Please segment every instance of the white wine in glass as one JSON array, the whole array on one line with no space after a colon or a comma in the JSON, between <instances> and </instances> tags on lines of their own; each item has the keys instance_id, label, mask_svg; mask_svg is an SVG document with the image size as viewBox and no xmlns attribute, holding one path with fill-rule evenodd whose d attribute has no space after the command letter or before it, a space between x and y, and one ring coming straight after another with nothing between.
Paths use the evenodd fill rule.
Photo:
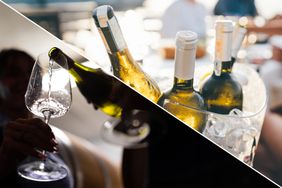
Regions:
<instances>
[{"instance_id":1,"label":"white wine in glass","mask_svg":"<svg viewBox=\"0 0 282 188\"><path fill-rule=\"evenodd\" d=\"M69 109L72 101L72 95L70 81L68 72L61 66L58 65L55 61L50 59L47 52L39 55L37 58L32 71L27 89L25 96L25 103L30 112L39 117L43 117L46 124L48 124L50 118L54 118L63 116ZM30 180L44 182L57 181L66 177L67 175L67 171L65 167L47 158L48 159L43 160L39 160L23 164L18 167L18 174L22 177ZM46 151L42 151L43 155ZM67 66L67 63L64 64Z\"/></svg>"}]
</instances>

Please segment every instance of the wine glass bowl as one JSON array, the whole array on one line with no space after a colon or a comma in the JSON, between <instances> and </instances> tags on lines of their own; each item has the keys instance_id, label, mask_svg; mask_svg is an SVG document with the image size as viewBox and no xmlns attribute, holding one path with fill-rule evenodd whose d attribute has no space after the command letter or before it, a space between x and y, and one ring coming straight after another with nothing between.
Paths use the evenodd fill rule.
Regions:
<instances>
[{"instance_id":1,"label":"wine glass bowl","mask_svg":"<svg viewBox=\"0 0 282 188\"><path fill-rule=\"evenodd\" d=\"M35 115L40 117L44 117L44 112L50 111L52 118L61 117L67 112L70 107L72 99L72 95L68 72L52 60L51 62L47 53L44 53L39 55L34 65L28 86L25 96L25 102L28 109ZM49 65L52 66L50 70Z\"/></svg>"},{"instance_id":2,"label":"wine glass bowl","mask_svg":"<svg viewBox=\"0 0 282 188\"><path fill-rule=\"evenodd\" d=\"M57 64L54 60L50 60L47 52L46 52L39 55L36 60L31 73L28 85L25 96L25 102L26 106L30 112L39 117L43 117L46 124L48 124L50 118L54 118L63 116L69 109L71 105L72 99L72 95L69 75L64 68ZM18 167L18 174L22 177L27 180L31 180L39 182L52 182L60 180L67 176L67 169L62 165L55 162L54 160L48 159L48 154L46 154L46 159L43 161L34 160L23 164ZM67 63L63 63L64 66L67 66ZM45 155L45 150L41 152Z\"/></svg>"}]
</instances>

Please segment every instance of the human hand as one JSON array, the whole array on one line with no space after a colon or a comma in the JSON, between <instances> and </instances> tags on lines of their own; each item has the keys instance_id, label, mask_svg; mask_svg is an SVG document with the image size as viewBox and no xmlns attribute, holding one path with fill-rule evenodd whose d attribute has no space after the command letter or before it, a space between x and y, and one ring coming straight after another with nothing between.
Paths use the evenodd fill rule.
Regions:
<instances>
[{"instance_id":1,"label":"human hand","mask_svg":"<svg viewBox=\"0 0 282 188\"><path fill-rule=\"evenodd\" d=\"M31 119L18 119L14 121L9 122L5 131L4 134L3 142L0 149L0 155L7 157L10 159L12 158L15 159L20 160L24 159L27 155L29 155L36 157L42 158L46 157L38 150L45 150L51 152L57 151L57 143L54 135L50 127L41 120L37 118L33 118Z\"/></svg>"}]
</instances>

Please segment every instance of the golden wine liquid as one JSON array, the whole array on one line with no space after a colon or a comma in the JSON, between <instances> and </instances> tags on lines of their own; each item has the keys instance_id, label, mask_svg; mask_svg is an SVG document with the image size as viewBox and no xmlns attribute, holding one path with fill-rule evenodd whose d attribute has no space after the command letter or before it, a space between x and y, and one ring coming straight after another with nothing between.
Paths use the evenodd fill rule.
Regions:
<instances>
[{"instance_id":1,"label":"golden wine liquid","mask_svg":"<svg viewBox=\"0 0 282 188\"><path fill-rule=\"evenodd\" d=\"M112 66L114 75L130 86L141 94L148 99L156 103L161 95L161 92L158 86L141 68L134 60L131 55L128 49L125 41L120 27L117 19L111 6L102 6L95 9L93 14L93 18L104 44L107 49L109 57L111 61Z\"/></svg>"},{"instance_id":2,"label":"golden wine liquid","mask_svg":"<svg viewBox=\"0 0 282 188\"><path fill-rule=\"evenodd\" d=\"M207 105L208 110L212 112L223 114L228 114L231 110L235 108L241 110L242 110L243 102L243 96L242 89L240 84L234 77L231 73L223 73L222 72L220 76L217 76L213 73L210 77L203 85L201 89L201 93Z\"/></svg>"},{"instance_id":3,"label":"golden wine liquid","mask_svg":"<svg viewBox=\"0 0 282 188\"><path fill-rule=\"evenodd\" d=\"M124 51L114 53L113 57L111 58L113 66L114 75L118 77L128 85L130 86L139 92L147 98L156 103L160 97L161 96L161 92L155 81L152 80L141 68L133 59L130 54L128 50L129 49L122 50ZM113 62L113 58L117 60L117 62Z\"/></svg>"},{"instance_id":4,"label":"golden wine liquid","mask_svg":"<svg viewBox=\"0 0 282 188\"><path fill-rule=\"evenodd\" d=\"M170 90L164 93L162 97L160 99L158 103L162 106L167 110L177 117L196 130L200 132L202 132L204 129L205 124L206 120L206 114L202 111L207 109L205 105L204 100L200 94L198 92L194 91L192 87L191 86L188 90L185 86L181 86L177 85L179 86L175 86Z\"/></svg>"}]
</instances>

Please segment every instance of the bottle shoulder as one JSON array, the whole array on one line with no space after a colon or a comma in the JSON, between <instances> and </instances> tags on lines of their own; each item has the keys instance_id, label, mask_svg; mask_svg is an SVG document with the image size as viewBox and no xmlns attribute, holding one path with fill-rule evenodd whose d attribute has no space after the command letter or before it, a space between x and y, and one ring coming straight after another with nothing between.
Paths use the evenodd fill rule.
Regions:
<instances>
[{"instance_id":1,"label":"bottle shoulder","mask_svg":"<svg viewBox=\"0 0 282 188\"><path fill-rule=\"evenodd\" d=\"M158 102L158 104L162 105L163 106L167 102L173 101L174 102L179 103L185 106L203 109L205 109L205 105L204 100L200 93L194 90L187 91L175 90L171 89L163 93Z\"/></svg>"},{"instance_id":2,"label":"bottle shoulder","mask_svg":"<svg viewBox=\"0 0 282 188\"><path fill-rule=\"evenodd\" d=\"M213 74L202 84L202 88L199 90L203 90L204 88L208 88L212 89L221 87L225 87L229 86L230 87L234 87L240 89L241 89L241 85L235 76L231 73L224 73L219 76L217 76L214 74Z\"/></svg>"},{"instance_id":3,"label":"bottle shoulder","mask_svg":"<svg viewBox=\"0 0 282 188\"><path fill-rule=\"evenodd\" d=\"M200 92L204 98L217 98L215 97L226 95L231 96L237 96L240 98L242 98L243 94L242 87L241 85L232 74L229 74L229 75L221 77L219 76L212 76L203 83L201 89L200 87Z\"/></svg>"}]
</instances>

